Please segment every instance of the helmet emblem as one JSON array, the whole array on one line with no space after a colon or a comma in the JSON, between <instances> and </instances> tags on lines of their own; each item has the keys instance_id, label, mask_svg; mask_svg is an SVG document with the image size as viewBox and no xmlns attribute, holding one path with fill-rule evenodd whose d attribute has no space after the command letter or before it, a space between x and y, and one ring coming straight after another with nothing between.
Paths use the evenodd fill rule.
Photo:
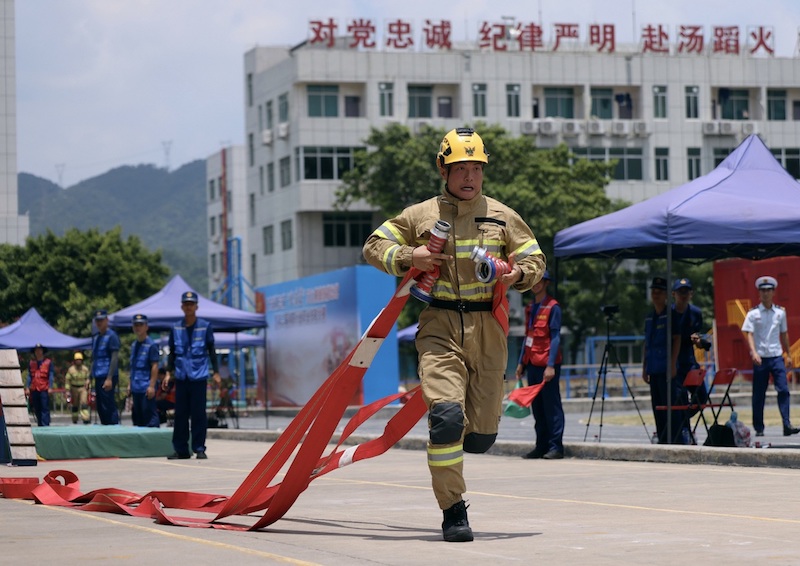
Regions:
<instances>
[{"instance_id":1,"label":"helmet emblem","mask_svg":"<svg viewBox=\"0 0 800 566\"><path fill-rule=\"evenodd\" d=\"M475 147L465 147L465 152L467 155L468 156L473 156L475 152Z\"/></svg>"}]
</instances>

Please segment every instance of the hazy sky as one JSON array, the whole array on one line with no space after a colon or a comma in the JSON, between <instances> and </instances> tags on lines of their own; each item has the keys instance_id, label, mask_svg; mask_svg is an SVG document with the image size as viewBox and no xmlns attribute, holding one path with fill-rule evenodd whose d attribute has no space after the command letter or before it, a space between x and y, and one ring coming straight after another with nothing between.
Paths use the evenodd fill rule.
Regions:
<instances>
[{"instance_id":1,"label":"hazy sky","mask_svg":"<svg viewBox=\"0 0 800 566\"><path fill-rule=\"evenodd\" d=\"M425 19L449 19L453 25L453 40L476 39L479 22L501 23L503 15L515 17L518 22L544 23L546 41L554 23L582 23L581 35L589 23L615 23L618 43L633 42L633 29L648 24L663 24L673 31L678 24L703 25L708 38L711 26L738 25L744 35L746 26L762 25L774 28L777 56L794 56L800 22L800 0L596 0L460 0L456 2L357 0L69 0L16 0L16 57L18 169L69 186L118 166L148 163L174 168L218 151L222 146L244 142L243 79L243 54L253 46L294 45L308 38L309 20L334 18L342 25L354 18L372 18L379 28L385 19L402 18L420 26Z\"/></svg>"}]
</instances>

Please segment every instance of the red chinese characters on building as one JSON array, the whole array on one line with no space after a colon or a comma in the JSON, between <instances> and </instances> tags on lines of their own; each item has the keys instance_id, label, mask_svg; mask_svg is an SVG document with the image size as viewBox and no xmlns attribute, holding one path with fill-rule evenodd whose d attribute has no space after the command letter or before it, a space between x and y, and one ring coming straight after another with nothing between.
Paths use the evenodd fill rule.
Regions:
<instances>
[{"instance_id":1,"label":"red chinese characters on building","mask_svg":"<svg viewBox=\"0 0 800 566\"><path fill-rule=\"evenodd\" d=\"M665 29L665 26L659 24L656 26L649 24L642 29L642 53L650 52L657 53L669 53L669 35Z\"/></svg>"},{"instance_id":2,"label":"red chinese characters on building","mask_svg":"<svg viewBox=\"0 0 800 566\"><path fill-rule=\"evenodd\" d=\"M520 25L515 28L518 36L517 39L521 51L528 50L535 51L544 47L543 36L543 29L538 25L534 23L529 23L531 24Z\"/></svg>"},{"instance_id":3,"label":"red chinese characters on building","mask_svg":"<svg viewBox=\"0 0 800 566\"><path fill-rule=\"evenodd\" d=\"M360 45L366 48L374 48L376 44L374 39L375 31L375 27L370 19L354 19L347 27L347 32L352 34L353 39L349 46L350 48L354 48Z\"/></svg>"},{"instance_id":4,"label":"red chinese characters on building","mask_svg":"<svg viewBox=\"0 0 800 566\"><path fill-rule=\"evenodd\" d=\"M447 20L442 20L436 23L429 20L425 20L425 24L423 28L424 39L424 43L427 48L451 49L451 22Z\"/></svg>"},{"instance_id":5,"label":"red chinese characters on building","mask_svg":"<svg viewBox=\"0 0 800 566\"><path fill-rule=\"evenodd\" d=\"M385 46L398 49L406 49L414 45L412 33L412 27L410 23L399 19L394 21L390 21L386 27Z\"/></svg>"},{"instance_id":6,"label":"red chinese characters on building","mask_svg":"<svg viewBox=\"0 0 800 566\"><path fill-rule=\"evenodd\" d=\"M758 26L749 28L749 37L752 43L752 47L749 49L750 54L754 54L758 51L762 49L769 55L774 55L774 36L773 31L771 28L764 26Z\"/></svg>"},{"instance_id":7,"label":"red chinese characters on building","mask_svg":"<svg viewBox=\"0 0 800 566\"><path fill-rule=\"evenodd\" d=\"M313 44L324 43L329 47L333 47L335 40L335 33L338 27L333 18L329 18L327 22L320 20L310 20L310 25L311 37L308 43Z\"/></svg>"},{"instance_id":8,"label":"red chinese characters on building","mask_svg":"<svg viewBox=\"0 0 800 566\"><path fill-rule=\"evenodd\" d=\"M735 26L718 26L712 28L713 32L712 48L712 52L716 54L721 53L739 55L740 49L739 28Z\"/></svg>"},{"instance_id":9,"label":"red chinese characters on building","mask_svg":"<svg viewBox=\"0 0 800 566\"><path fill-rule=\"evenodd\" d=\"M554 32L555 40L552 51L557 51L560 45L562 39L579 39L579 24L572 24L558 23L554 25Z\"/></svg>"},{"instance_id":10,"label":"red chinese characters on building","mask_svg":"<svg viewBox=\"0 0 800 566\"><path fill-rule=\"evenodd\" d=\"M589 26L589 46L596 49L597 52L604 52L611 53L615 52L616 47L615 32L615 26L612 24L593 24Z\"/></svg>"},{"instance_id":11,"label":"red chinese characters on building","mask_svg":"<svg viewBox=\"0 0 800 566\"><path fill-rule=\"evenodd\" d=\"M702 26L694 25L680 25L678 33L678 53L693 53L702 54L705 46L704 39L704 31Z\"/></svg>"},{"instance_id":12,"label":"red chinese characters on building","mask_svg":"<svg viewBox=\"0 0 800 566\"><path fill-rule=\"evenodd\" d=\"M479 47L483 49L490 48L495 51L507 51L506 36L506 24L494 24L484 21L479 30Z\"/></svg>"}]
</instances>

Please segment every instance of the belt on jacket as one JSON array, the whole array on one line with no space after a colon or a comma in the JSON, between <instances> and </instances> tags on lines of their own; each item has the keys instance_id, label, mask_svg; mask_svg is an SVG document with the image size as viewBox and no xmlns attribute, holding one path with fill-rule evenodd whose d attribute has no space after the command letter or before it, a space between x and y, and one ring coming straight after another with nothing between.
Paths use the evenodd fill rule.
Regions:
<instances>
[{"instance_id":1,"label":"belt on jacket","mask_svg":"<svg viewBox=\"0 0 800 566\"><path fill-rule=\"evenodd\" d=\"M492 302L457 301L442 300L434 298L430 304L431 307L460 312L492 312Z\"/></svg>"}]
</instances>

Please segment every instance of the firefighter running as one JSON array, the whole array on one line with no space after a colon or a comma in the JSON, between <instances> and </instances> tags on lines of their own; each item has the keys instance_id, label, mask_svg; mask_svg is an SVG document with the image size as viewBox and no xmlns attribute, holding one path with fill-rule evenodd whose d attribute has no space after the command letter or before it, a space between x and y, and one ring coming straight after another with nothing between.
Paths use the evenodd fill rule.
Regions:
<instances>
[{"instance_id":1,"label":"firefighter running","mask_svg":"<svg viewBox=\"0 0 800 566\"><path fill-rule=\"evenodd\" d=\"M463 475L463 453L485 453L496 440L504 390L504 373L507 362L508 305L505 294L509 285L519 291L529 290L541 277L545 268L545 258L532 231L515 211L496 200L482 195L483 170L489 156L481 137L470 128L459 128L446 133L437 156L437 165L445 183L441 195L409 207L398 216L385 222L370 235L362 251L370 264L392 275L403 276L412 266L428 273L439 267L440 273L432 288L432 302L421 312L416 342L422 391L429 413L428 462L434 494L443 513L443 539L449 542L473 541L463 497L466 487ZM478 281L470 254L477 245L509 263L512 269L497 280L484 283ZM443 220L452 226L442 253L433 253L426 247L436 220Z\"/></svg>"}]
</instances>

